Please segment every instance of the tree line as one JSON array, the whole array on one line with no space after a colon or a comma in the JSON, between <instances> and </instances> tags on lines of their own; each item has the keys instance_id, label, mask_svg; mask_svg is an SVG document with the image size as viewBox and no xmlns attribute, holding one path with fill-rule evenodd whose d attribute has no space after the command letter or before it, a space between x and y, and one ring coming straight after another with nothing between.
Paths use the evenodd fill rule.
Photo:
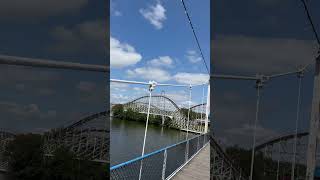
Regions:
<instances>
[{"instance_id":1,"label":"tree line","mask_svg":"<svg viewBox=\"0 0 320 180\"><path fill-rule=\"evenodd\" d=\"M9 142L4 155L9 164L9 175L15 180L104 180L109 177L109 164L103 164L94 162L82 157L77 156L67 148L62 146L62 147L56 149L51 156L46 156L44 153L44 139L42 135L36 134L23 134L15 136L14 140Z\"/></svg>"},{"instance_id":2,"label":"tree line","mask_svg":"<svg viewBox=\"0 0 320 180\"><path fill-rule=\"evenodd\" d=\"M137 112L130 108L126 109L123 108L125 107L121 104L117 104L112 107L113 116L119 119L122 119L132 121L136 121L145 122L146 120L147 115L142 113ZM163 117L159 115L156 115L150 114L149 118L149 122L152 124L156 124L161 125L162 123L162 118L165 118L165 126L169 126L172 120L171 119L171 118L165 116ZM192 121L196 119L200 119L201 115L201 113L190 110L190 115L189 113L190 121ZM181 108L180 111L186 118L188 117L189 109L187 108ZM205 113L202 113L202 117L204 118L205 117Z\"/></svg>"}]
</instances>

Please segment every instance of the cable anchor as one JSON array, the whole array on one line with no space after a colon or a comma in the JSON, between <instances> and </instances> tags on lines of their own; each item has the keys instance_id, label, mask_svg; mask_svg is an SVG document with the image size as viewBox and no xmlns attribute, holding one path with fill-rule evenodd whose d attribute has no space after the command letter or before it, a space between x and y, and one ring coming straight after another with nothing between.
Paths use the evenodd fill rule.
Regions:
<instances>
[{"instance_id":1,"label":"cable anchor","mask_svg":"<svg viewBox=\"0 0 320 180\"><path fill-rule=\"evenodd\" d=\"M256 89L261 88L262 88L265 83L269 80L269 77L261 74L257 74L256 76L257 78L255 88L258 88Z\"/></svg>"},{"instance_id":2,"label":"cable anchor","mask_svg":"<svg viewBox=\"0 0 320 180\"><path fill-rule=\"evenodd\" d=\"M153 91L155 88L157 84L157 82L153 81L149 81L149 91Z\"/></svg>"}]
</instances>

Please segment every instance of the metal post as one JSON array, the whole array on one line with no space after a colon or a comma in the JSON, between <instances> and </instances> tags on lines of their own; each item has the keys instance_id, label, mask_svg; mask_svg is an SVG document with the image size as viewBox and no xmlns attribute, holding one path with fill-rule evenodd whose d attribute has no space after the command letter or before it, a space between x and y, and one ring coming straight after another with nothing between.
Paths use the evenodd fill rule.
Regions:
<instances>
[{"instance_id":1,"label":"metal post","mask_svg":"<svg viewBox=\"0 0 320 180\"><path fill-rule=\"evenodd\" d=\"M197 139L197 152L200 148L200 143L199 142L200 136L198 136Z\"/></svg>"},{"instance_id":2,"label":"metal post","mask_svg":"<svg viewBox=\"0 0 320 180\"><path fill-rule=\"evenodd\" d=\"M293 152L293 158L291 174L291 180L294 180L295 174L296 155L297 139L298 127L299 117L300 109L301 93L302 79L303 75L303 71L299 73L298 74L299 81L298 88L298 92L297 109L296 114L295 131L294 141Z\"/></svg>"},{"instance_id":3,"label":"metal post","mask_svg":"<svg viewBox=\"0 0 320 180\"><path fill-rule=\"evenodd\" d=\"M185 161L186 163L188 159L189 149L189 140L187 140L186 144L185 157Z\"/></svg>"},{"instance_id":4,"label":"metal post","mask_svg":"<svg viewBox=\"0 0 320 180\"><path fill-rule=\"evenodd\" d=\"M251 159L250 176L250 180L254 179L253 178L253 171L254 165L255 151L256 131L258 120L259 109L260 97L260 89L261 89L263 85L262 80L259 80L256 82L257 94L256 111L254 127L253 132L253 137L252 154Z\"/></svg>"},{"instance_id":5,"label":"metal post","mask_svg":"<svg viewBox=\"0 0 320 180\"><path fill-rule=\"evenodd\" d=\"M203 84L202 98L202 105L204 102L204 87L205 87ZM200 119L202 120L203 116L203 105L201 109ZM201 120L201 124L202 126L202 122ZM201 107L201 106L200 105L200 107Z\"/></svg>"},{"instance_id":6,"label":"metal post","mask_svg":"<svg viewBox=\"0 0 320 180\"><path fill-rule=\"evenodd\" d=\"M165 180L165 174L166 168L167 154L167 149L165 149L164 154L164 158L162 172L162 180Z\"/></svg>"},{"instance_id":7,"label":"metal post","mask_svg":"<svg viewBox=\"0 0 320 180\"><path fill-rule=\"evenodd\" d=\"M149 91L149 98L148 107L147 116L145 130L143 144L142 151L142 155L140 156L144 156L145 146L146 139L148 126L149 117L150 113L151 99L152 95L152 91L155 87L156 83L153 81L154 82L150 82ZM139 176L139 180L141 180L142 170L143 162L143 158L141 161Z\"/></svg>"},{"instance_id":8,"label":"metal post","mask_svg":"<svg viewBox=\"0 0 320 180\"><path fill-rule=\"evenodd\" d=\"M316 59L314 79L313 98L312 103L312 107L309 132L308 144L307 161L306 180L313 180L314 178L314 173L316 161L317 140L318 140L317 136L319 129L319 120L320 100L320 56L318 53L318 57Z\"/></svg>"},{"instance_id":9,"label":"metal post","mask_svg":"<svg viewBox=\"0 0 320 180\"><path fill-rule=\"evenodd\" d=\"M210 106L210 82L208 85L207 97L206 112L205 127L204 133L207 133L208 131L208 122L209 118Z\"/></svg>"},{"instance_id":10,"label":"metal post","mask_svg":"<svg viewBox=\"0 0 320 180\"><path fill-rule=\"evenodd\" d=\"M165 99L166 98L162 97L163 99L163 109L164 113L166 112L165 109ZM162 115L162 126L164 126L164 122L165 118L164 119L164 115L163 113ZM161 94L163 96L165 96L165 91L163 90L162 89Z\"/></svg>"}]
</instances>

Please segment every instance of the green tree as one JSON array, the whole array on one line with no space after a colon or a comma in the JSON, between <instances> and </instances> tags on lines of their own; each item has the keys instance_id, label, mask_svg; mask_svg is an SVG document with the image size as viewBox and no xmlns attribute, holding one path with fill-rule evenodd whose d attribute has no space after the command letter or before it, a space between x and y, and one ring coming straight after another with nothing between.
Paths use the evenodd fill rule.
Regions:
<instances>
[{"instance_id":1,"label":"green tree","mask_svg":"<svg viewBox=\"0 0 320 180\"><path fill-rule=\"evenodd\" d=\"M124 109L122 104L117 104L113 106L112 109L113 115L114 117L123 118L122 116L123 116Z\"/></svg>"},{"instance_id":2,"label":"green tree","mask_svg":"<svg viewBox=\"0 0 320 180\"><path fill-rule=\"evenodd\" d=\"M13 175L15 179L22 180L94 180L99 180L105 179L109 177L109 169L107 164L103 164L95 162L89 160L84 157L77 157L75 154L65 147L61 147L57 149L53 152L52 156L44 155L43 148L43 139L41 135L31 134L26 134L24 135L18 135L14 140L9 143L5 156L8 160L9 164L9 172Z\"/></svg>"},{"instance_id":3,"label":"green tree","mask_svg":"<svg viewBox=\"0 0 320 180\"><path fill-rule=\"evenodd\" d=\"M25 134L23 135L19 135L12 141L9 144L5 155L8 159L9 165L9 169L13 176L18 179L31 180L37 179L41 179L42 175L42 161L43 157L42 144L43 146L41 135L29 134Z\"/></svg>"},{"instance_id":4,"label":"green tree","mask_svg":"<svg viewBox=\"0 0 320 180\"><path fill-rule=\"evenodd\" d=\"M61 147L54 152L53 156L46 159L45 166L45 172L44 179L53 180L100 180L104 179L109 176L109 169L104 165L90 161L87 159L78 157L66 148L65 147Z\"/></svg>"}]
</instances>

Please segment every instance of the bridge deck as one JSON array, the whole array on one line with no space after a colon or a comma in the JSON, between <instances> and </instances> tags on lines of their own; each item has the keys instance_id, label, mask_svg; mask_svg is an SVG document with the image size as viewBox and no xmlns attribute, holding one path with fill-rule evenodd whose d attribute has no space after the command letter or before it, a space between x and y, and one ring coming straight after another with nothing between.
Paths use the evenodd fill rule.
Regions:
<instances>
[{"instance_id":1,"label":"bridge deck","mask_svg":"<svg viewBox=\"0 0 320 180\"><path fill-rule=\"evenodd\" d=\"M199 153L172 178L174 180L209 180L210 178L210 146L208 143Z\"/></svg>"}]
</instances>

